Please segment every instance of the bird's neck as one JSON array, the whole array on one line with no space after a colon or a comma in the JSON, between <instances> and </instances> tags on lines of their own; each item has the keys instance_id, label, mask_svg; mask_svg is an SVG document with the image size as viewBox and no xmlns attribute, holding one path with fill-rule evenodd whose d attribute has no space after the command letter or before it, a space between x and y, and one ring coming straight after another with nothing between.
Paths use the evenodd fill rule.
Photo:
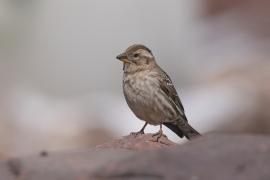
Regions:
<instances>
[{"instance_id":1,"label":"bird's neck","mask_svg":"<svg viewBox=\"0 0 270 180\"><path fill-rule=\"evenodd\" d=\"M157 66L155 62L156 61L151 61L153 62L150 62L147 64L138 65L133 63L125 63L123 69L124 73L132 74L135 73L145 71L149 71L151 70Z\"/></svg>"}]
</instances>

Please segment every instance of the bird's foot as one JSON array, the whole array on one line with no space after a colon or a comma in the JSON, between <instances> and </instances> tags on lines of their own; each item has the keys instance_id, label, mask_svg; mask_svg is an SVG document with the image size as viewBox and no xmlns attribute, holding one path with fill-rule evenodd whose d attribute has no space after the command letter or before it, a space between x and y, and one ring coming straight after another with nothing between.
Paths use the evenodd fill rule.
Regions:
<instances>
[{"instance_id":1,"label":"bird's foot","mask_svg":"<svg viewBox=\"0 0 270 180\"><path fill-rule=\"evenodd\" d=\"M159 142L159 139L163 136L166 138L168 137L164 134L163 133L162 129L161 131L160 129L158 132L152 135L153 139L153 142Z\"/></svg>"},{"instance_id":2,"label":"bird's foot","mask_svg":"<svg viewBox=\"0 0 270 180\"><path fill-rule=\"evenodd\" d=\"M136 132L132 132L129 134L135 137L140 136L138 135L143 135L144 133L144 131L140 131Z\"/></svg>"}]
</instances>

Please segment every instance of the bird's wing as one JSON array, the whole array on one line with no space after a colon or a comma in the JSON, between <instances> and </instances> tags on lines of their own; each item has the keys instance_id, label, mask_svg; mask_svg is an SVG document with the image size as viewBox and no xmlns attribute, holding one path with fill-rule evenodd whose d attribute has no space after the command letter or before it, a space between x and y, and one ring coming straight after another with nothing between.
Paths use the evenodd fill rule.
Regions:
<instances>
[{"instance_id":1,"label":"bird's wing","mask_svg":"<svg viewBox=\"0 0 270 180\"><path fill-rule=\"evenodd\" d=\"M167 95L177 108L178 109L181 116L186 122L187 120L187 119L184 112L184 108L182 104L175 88L169 76L162 70L162 75L159 80L160 82L160 86L164 93L167 94Z\"/></svg>"}]
</instances>

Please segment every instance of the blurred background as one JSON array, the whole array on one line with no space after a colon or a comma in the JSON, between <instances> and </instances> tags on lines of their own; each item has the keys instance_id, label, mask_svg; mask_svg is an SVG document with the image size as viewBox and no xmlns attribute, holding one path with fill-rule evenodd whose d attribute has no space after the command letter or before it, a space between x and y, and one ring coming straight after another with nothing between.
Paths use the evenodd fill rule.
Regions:
<instances>
[{"instance_id":1,"label":"blurred background","mask_svg":"<svg viewBox=\"0 0 270 180\"><path fill-rule=\"evenodd\" d=\"M172 0L168 1L158 0L117 0L113 1L97 0L42 0L38 1L28 0L0 0L0 157L19 156L38 152L44 150L55 150L87 148L139 130L144 123L136 118L127 106L122 93L122 64L114 58L131 44L140 43L147 45L153 52L159 64L172 78L184 105L186 113L191 125L202 133L212 132L245 133L270 133L270 64L269 59L270 51L270 2L266 0ZM164 132L174 141L183 142L167 129ZM158 127L147 126L146 132L156 132Z\"/></svg>"}]
</instances>

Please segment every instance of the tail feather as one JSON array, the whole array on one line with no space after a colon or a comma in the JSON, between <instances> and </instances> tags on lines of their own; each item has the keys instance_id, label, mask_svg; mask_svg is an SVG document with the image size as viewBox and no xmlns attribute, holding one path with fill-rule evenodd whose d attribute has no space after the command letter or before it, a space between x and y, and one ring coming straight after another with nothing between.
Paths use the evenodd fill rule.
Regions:
<instances>
[{"instance_id":1,"label":"tail feather","mask_svg":"<svg viewBox=\"0 0 270 180\"><path fill-rule=\"evenodd\" d=\"M183 138L183 136L184 136L182 131L177 127L178 126L172 123L163 123L163 125L164 125L170 129L175 133L181 138Z\"/></svg>"},{"instance_id":2,"label":"tail feather","mask_svg":"<svg viewBox=\"0 0 270 180\"><path fill-rule=\"evenodd\" d=\"M186 123L188 128L187 129L184 134L185 134L185 135L187 139L191 139L202 135L191 126L187 123Z\"/></svg>"},{"instance_id":3,"label":"tail feather","mask_svg":"<svg viewBox=\"0 0 270 180\"><path fill-rule=\"evenodd\" d=\"M196 137L201 136L199 132L197 131L186 122L182 121L178 121L175 125L175 123L163 123L164 125L170 129L180 137L183 138L184 135L187 139L191 139Z\"/></svg>"}]
</instances>

